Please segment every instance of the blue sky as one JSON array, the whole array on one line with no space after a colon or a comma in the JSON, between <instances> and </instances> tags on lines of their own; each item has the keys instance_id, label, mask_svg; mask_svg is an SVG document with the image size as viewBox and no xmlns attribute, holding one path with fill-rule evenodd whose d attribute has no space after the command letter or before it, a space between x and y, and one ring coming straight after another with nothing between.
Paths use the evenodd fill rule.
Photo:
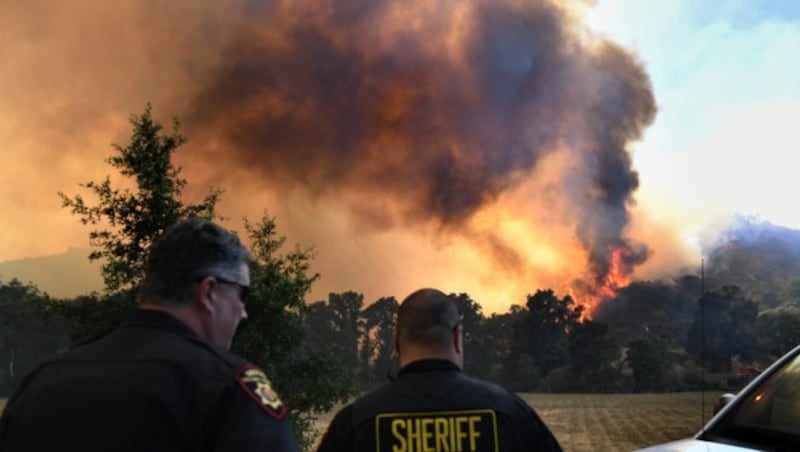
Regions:
<instances>
[{"instance_id":1,"label":"blue sky","mask_svg":"<svg viewBox=\"0 0 800 452\"><path fill-rule=\"evenodd\" d=\"M768 221L800 229L800 209L795 207L795 196L800 190L800 178L797 173L798 131L800 114L800 2L791 0L760 1L752 0L702 2L682 0L598 0L594 7L588 9L586 18L592 28L637 53L651 76L659 109L655 123L647 130L643 141L632 146L636 167L640 170L642 184L638 197L640 208L653 218L679 225L688 237L712 224L721 224L729 214L753 215Z\"/></svg>"}]
</instances>

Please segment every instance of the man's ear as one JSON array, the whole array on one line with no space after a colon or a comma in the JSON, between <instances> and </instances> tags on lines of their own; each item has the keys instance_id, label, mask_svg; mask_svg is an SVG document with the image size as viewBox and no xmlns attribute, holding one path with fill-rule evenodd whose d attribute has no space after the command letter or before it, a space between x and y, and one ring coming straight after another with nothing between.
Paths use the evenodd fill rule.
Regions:
<instances>
[{"instance_id":1,"label":"man's ear","mask_svg":"<svg viewBox=\"0 0 800 452\"><path fill-rule=\"evenodd\" d=\"M194 301L198 307L207 312L214 312L215 308L214 301L214 289L217 285L216 280L212 277L206 277L200 281L195 292Z\"/></svg>"},{"instance_id":2,"label":"man's ear","mask_svg":"<svg viewBox=\"0 0 800 452\"><path fill-rule=\"evenodd\" d=\"M454 329L453 334L453 342L455 350L458 354L462 354L463 344L463 339L462 328L460 325Z\"/></svg>"}]
</instances>

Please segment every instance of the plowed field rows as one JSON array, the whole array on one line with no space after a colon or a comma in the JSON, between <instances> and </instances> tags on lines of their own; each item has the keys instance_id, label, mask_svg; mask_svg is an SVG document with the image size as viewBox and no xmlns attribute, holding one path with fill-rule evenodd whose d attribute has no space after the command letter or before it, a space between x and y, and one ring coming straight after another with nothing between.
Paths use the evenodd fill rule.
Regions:
<instances>
[{"instance_id":1,"label":"plowed field rows","mask_svg":"<svg viewBox=\"0 0 800 452\"><path fill-rule=\"evenodd\" d=\"M551 429L565 451L629 451L646 446L691 436L701 429L703 419L701 408L705 408L705 421L710 419L714 401L720 393L705 393L705 404L702 393L691 393L650 394L521 394L536 410Z\"/></svg>"},{"instance_id":2,"label":"plowed field rows","mask_svg":"<svg viewBox=\"0 0 800 452\"><path fill-rule=\"evenodd\" d=\"M519 394L532 405L553 432L565 451L583 452L588 451L628 451L647 446L691 436L701 429L702 422L702 409L704 404L706 422L710 419L714 400L720 395L716 392L712 393L689 392L662 394ZM317 427L322 433L335 411L321 415L317 422Z\"/></svg>"},{"instance_id":3,"label":"plowed field rows","mask_svg":"<svg viewBox=\"0 0 800 452\"><path fill-rule=\"evenodd\" d=\"M710 418L713 402L720 393L705 393L705 403L700 392L665 394L520 394L523 398L531 404L549 426L565 450L578 452L591 451L629 451L642 447L694 435L701 427L702 421L701 408L704 404L706 421ZM323 432L334 412L323 414L317 421L317 428ZM6 401L0 397L0 412Z\"/></svg>"}]
</instances>

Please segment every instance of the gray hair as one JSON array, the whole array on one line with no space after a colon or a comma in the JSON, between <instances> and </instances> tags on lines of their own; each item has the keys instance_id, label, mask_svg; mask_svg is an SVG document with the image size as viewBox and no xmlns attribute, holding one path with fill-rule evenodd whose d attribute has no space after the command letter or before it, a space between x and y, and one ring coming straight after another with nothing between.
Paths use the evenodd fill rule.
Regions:
<instances>
[{"instance_id":1,"label":"gray hair","mask_svg":"<svg viewBox=\"0 0 800 452\"><path fill-rule=\"evenodd\" d=\"M208 276L216 276L234 280L242 265L251 263L250 255L235 234L208 220L196 218L191 218L182 221L169 228L153 245L150 251L145 278L140 296L140 302L175 306L187 304L191 297L197 282Z\"/></svg>"}]
</instances>

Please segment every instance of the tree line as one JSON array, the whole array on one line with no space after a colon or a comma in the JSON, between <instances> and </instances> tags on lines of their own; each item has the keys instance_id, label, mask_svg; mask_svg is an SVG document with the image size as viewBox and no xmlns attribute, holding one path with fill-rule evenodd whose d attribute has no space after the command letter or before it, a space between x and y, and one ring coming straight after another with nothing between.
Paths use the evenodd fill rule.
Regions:
<instances>
[{"instance_id":1,"label":"tree line","mask_svg":"<svg viewBox=\"0 0 800 452\"><path fill-rule=\"evenodd\" d=\"M800 342L800 310L787 309L764 311L739 287L730 284L701 294L699 278L689 275L667 282L636 282L620 290L615 298L604 303L586 320L582 307L568 295L561 296L550 289L537 289L503 313L485 314L479 302L465 293L451 293L463 315L465 371L477 377L495 381L517 391L574 392L636 392L689 390L707 386L708 375L730 375L737 365L762 366ZM135 189L116 189L109 180L81 184L97 202L91 205L80 195L60 195L63 205L91 228L92 259L101 259L105 290L69 299L55 299L18 280L0 281L0 396L8 394L39 359L109 332L136 306L136 297L150 243L172 224L189 216L220 219L216 208L222 192L214 188L197 204L186 203L181 195L187 183L172 162L173 153L187 141L176 120L169 134L152 117L149 103L143 114L131 116L132 132L129 145L116 145L108 164L135 183ZM252 295L247 307L249 318L239 326L232 350L263 368L272 377L288 407L301 441L308 447L314 417L359 392L384 383L394 366L392 336L398 301L393 295L367 301L356 291L329 294L328 300L306 301L317 275L310 270L315 250L296 246L287 250L285 238L278 234L276 220L266 213L256 221L244 220L243 229L254 261L251 270ZM786 290L800 290L796 279Z\"/></svg>"},{"instance_id":2,"label":"tree line","mask_svg":"<svg viewBox=\"0 0 800 452\"><path fill-rule=\"evenodd\" d=\"M736 286L725 286L694 299L670 284L642 282L629 285L613 303L613 308L597 312L604 320L581 320L582 308L568 295L561 298L551 290L539 290L527 296L525 305L512 305L508 312L485 315L480 304L465 293L451 294L463 315L466 372L499 383L518 391L567 392L638 392L701 389L703 373L731 376L735 365L763 366L800 343L800 313L792 311L764 312ZM248 321L243 323L234 342L234 349L270 371L277 381L286 381L303 390L299 406L313 410L325 410L330 405L314 405L314 401L329 399L330 404L385 382L393 367L393 327L398 305L396 297L384 297L366 303L362 294L352 291L329 294L328 299L309 303L302 302L312 281L302 268L288 266L286 256L268 261L262 253L254 265L254 295ZM0 385L7 393L40 357L109 332L127 312L135 308L135 292L124 291L108 296L93 294L62 300L40 293L35 287L13 280L0 284L0 317L2 324L0 351L4 365L0 377ZM252 234L275 230L274 220L264 220ZM265 248L275 248L279 241L263 242Z\"/></svg>"}]
</instances>

